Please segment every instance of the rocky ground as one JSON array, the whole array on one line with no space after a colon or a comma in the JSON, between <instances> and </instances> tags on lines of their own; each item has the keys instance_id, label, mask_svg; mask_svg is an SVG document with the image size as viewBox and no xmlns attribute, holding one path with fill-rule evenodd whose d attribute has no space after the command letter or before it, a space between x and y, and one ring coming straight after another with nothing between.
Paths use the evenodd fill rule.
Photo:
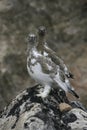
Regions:
<instances>
[{"instance_id":1,"label":"rocky ground","mask_svg":"<svg viewBox=\"0 0 87 130\"><path fill-rule=\"evenodd\" d=\"M40 25L44 25L47 27L48 31L47 40L49 45L53 50L57 52L57 55L62 57L62 58L69 67L75 76L75 80L71 81L76 90L80 96L80 98L81 102L87 106L87 97L86 99L87 93L87 62L86 58L87 54L87 35L86 37L87 31L87 1L85 0L84 1L80 0L65 0L67 1L61 0L42 0L38 1L32 0L0 0L0 105L0 110L14 98L19 92L20 91L27 87L29 87L36 83L34 83L34 82L28 75L26 67L26 48L27 46L26 41L26 37L30 31L35 32L36 32L36 30Z\"/></svg>"},{"instance_id":2,"label":"rocky ground","mask_svg":"<svg viewBox=\"0 0 87 130\"><path fill-rule=\"evenodd\" d=\"M40 89L41 86L36 85L32 88L29 88L24 91L18 95L17 96L0 114L0 130L87 130L87 112L80 102L75 102L77 101L70 102L67 98L64 91L62 91L57 88L59 90L53 89L52 89L49 95L46 99L42 99L42 98L36 96L38 92L38 91L42 91Z\"/></svg>"}]
</instances>

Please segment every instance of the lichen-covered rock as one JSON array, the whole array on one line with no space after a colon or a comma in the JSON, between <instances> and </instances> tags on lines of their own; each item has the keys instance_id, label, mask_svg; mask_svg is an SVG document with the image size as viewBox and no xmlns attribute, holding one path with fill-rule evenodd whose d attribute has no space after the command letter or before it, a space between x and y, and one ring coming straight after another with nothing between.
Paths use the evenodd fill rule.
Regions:
<instances>
[{"instance_id":1,"label":"lichen-covered rock","mask_svg":"<svg viewBox=\"0 0 87 130\"><path fill-rule=\"evenodd\" d=\"M31 80L27 72L26 65L26 51L27 45L25 41L26 37L27 36L29 32L36 32L37 27L41 25L45 25L46 26L48 31L47 40L50 47L56 51L58 56L62 57L67 65L69 64L71 67L73 73L74 73L76 80L73 80L73 84L77 89L77 90L80 95L81 99L85 98L84 102L87 102L86 98L84 97L87 97L87 64L87 14L87 1L85 0L65 0L67 1L61 0L37 0L39 1L31 0L0 0L0 98L0 103L1 105L0 110L12 99L17 95L19 91L24 89L27 86L32 86L34 82Z\"/></svg>"},{"instance_id":2,"label":"lichen-covered rock","mask_svg":"<svg viewBox=\"0 0 87 130\"><path fill-rule=\"evenodd\" d=\"M74 108L76 109L72 109L69 113L71 113L75 115L77 119L73 122L69 122L69 126L73 129L71 130L86 130L87 128L87 112L84 111L80 109Z\"/></svg>"},{"instance_id":3,"label":"lichen-covered rock","mask_svg":"<svg viewBox=\"0 0 87 130\"><path fill-rule=\"evenodd\" d=\"M29 89L27 89L21 93L5 108L1 114L0 119L0 130L79 130L77 129L82 130L87 127L87 113L82 105L76 105L76 102L75 104L70 102L67 98L64 91L58 91L54 89L51 91L49 95L45 100L38 97L36 95L38 91L38 85L35 86ZM61 111L58 106L62 103L65 103L71 105L72 107L73 108L67 111Z\"/></svg>"}]
</instances>

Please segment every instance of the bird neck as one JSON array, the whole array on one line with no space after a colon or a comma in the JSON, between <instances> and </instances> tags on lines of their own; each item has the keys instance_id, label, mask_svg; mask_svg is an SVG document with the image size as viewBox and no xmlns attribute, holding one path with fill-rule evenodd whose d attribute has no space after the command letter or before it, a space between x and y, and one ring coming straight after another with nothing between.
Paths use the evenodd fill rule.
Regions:
<instances>
[{"instance_id":1,"label":"bird neck","mask_svg":"<svg viewBox=\"0 0 87 130\"><path fill-rule=\"evenodd\" d=\"M37 48L38 51L43 51L44 49L45 40L44 37L40 37L38 41Z\"/></svg>"},{"instance_id":2,"label":"bird neck","mask_svg":"<svg viewBox=\"0 0 87 130\"><path fill-rule=\"evenodd\" d=\"M27 54L29 54L35 46L35 44L33 43L29 43L27 46Z\"/></svg>"}]
</instances>

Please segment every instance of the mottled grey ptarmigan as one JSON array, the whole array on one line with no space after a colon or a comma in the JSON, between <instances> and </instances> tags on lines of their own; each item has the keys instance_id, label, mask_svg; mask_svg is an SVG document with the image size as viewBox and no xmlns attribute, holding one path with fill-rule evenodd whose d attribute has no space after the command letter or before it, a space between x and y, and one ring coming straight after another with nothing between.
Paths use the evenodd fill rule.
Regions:
<instances>
[{"instance_id":1,"label":"mottled grey ptarmigan","mask_svg":"<svg viewBox=\"0 0 87 130\"><path fill-rule=\"evenodd\" d=\"M38 48L39 50L42 46L43 44L46 51L49 55L53 62L55 62L58 66L59 64L60 69L62 69L62 70L68 78L72 78L73 80L74 77L72 73L70 72L69 71L67 67L64 63L63 60L62 60L57 56L56 55L54 51L47 46L47 43L45 39L46 29L44 26L40 26L38 30L39 40ZM41 45L41 43L42 43L42 44ZM41 47L40 48L40 46L41 46Z\"/></svg>"},{"instance_id":2,"label":"mottled grey ptarmigan","mask_svg":"<svg viewBox=\"0 0 87 130\"><path fill-rule=\"evenodd\" d=\"M79 97L74 90L74 89L71 85L68 78L70 73L69 73L67 68L63 62L60 58L56 56L55 52L50 49L47 45L46 41L45 40L45 35L46 31L45 27L41 26L38 30L38 43L36 39L37 39L36 35L32 34L31 33L28 37L29 40L28 40L30 47L30 49L28 49L27 66L28 71L30 75L37 83L41 84L44 88L43 92L42 92L36 95L42 97L42 98L46 98L50 92L51 89L55 86L60 88L66 92L70 92L72 94L76 97L79 98Z\"/></svg>"}]
</instances>

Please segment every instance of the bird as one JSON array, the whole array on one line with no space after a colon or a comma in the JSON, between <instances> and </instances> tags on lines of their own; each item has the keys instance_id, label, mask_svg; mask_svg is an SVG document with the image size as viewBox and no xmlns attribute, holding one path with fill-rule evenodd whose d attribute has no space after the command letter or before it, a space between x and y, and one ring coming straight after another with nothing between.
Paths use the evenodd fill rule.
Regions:
<instances>
[{"instance_id":1,"label":"bird","mask_svg":"<svg viewBox=\"0 0 87 130\"><path fill-rule=\"evenodd\" d=\"M71 74L68 70L68 69L62 60L57 56L53 50L48 47L45 36L46 36L46 27L44 26L40 26L38 29L38 39L37 36L34 34L29 34L28 39L28 44L30 44L30 48L28 52L27 61L27 69L30 76L38 83L44 88L43 91L36 95L39 97L43 98L43 99L47 97L49 94L52 88L57 87L57 88L61 88L63 91L68 92L75 96L76 98L80 98L79 97L70 83L69 78L72 78Z\"/></svg>"},{"instance_id":2,"label":"bird","mask_svg":"<svg viewBox=\"0 0 87 130\"><path fill-rule=\"evenodd\" d=\"M40 46L44 45L45 49L49 54L51 58L55 63L56 61L56 64L60 64L60 68L65 72L65 75L69 78L74 79L74 75L70 72L69 72L67 67L64 63L63 60L62 60L57 56L56 55L54 51L48 47L48 46L45 39L46 29L46 27L45 26L41 26L38 28L39 42L40 44L38 45ZM37 48L39 49L40 47ZM42 43L42 44L41 45L41 43Z\"/></svg>"}]
</instances>

